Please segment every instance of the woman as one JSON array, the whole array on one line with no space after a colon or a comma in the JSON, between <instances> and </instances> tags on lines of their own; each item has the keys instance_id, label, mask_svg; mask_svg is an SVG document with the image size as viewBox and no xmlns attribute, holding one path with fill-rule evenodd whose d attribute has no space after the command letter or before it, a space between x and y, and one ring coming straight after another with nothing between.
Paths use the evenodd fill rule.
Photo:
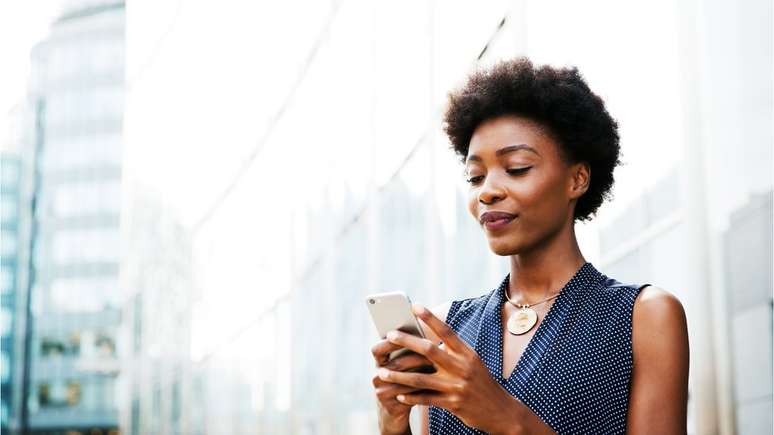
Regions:
<instances>
[{"instance_id":1,"label":"woman","mask_svg":"<svg viewBox=\"0 0 774 435\"><path fill-rule=\"evenodd\" d=\"M527 58L517 58L473 74L462 88L451 93L444 119L446 131L464 166L469 187L468 210L481 227L494 254L510 257L510 272L497 288L481 296L448 302L430 310L413 306L427 336L425 340L395 330L371 349L378 368L373 380L379 407L379 422L381 434L410 434L409 413L416 404L422 414L422 433L443 434L609 434L686 434L689 354L686 318L680 301L671 293L652 285L625 285L599 272L580 252L573 223L590 219L611 192L614 168L620 163L617 125L598 96L592 93L576 68L535 67ZM415 351L388 362L388 353L403 346ZM409 372L413 368L434 365L434 373Z\"/></svg>"}]
</instances>

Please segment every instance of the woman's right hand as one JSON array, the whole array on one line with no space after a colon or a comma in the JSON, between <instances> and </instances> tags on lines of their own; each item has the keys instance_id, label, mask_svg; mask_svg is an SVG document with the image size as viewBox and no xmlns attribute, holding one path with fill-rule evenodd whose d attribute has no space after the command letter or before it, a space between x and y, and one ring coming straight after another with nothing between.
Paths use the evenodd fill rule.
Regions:
<instances>
[{"instance_id":1,"label":"woman's right hand","mask_svg":"<svg viewBox=\"0 0 774 435\"><path fill-rule=\"evenodd\" d=\"M384 381L378 375L378 371L381 366L392 370L405 371L433 365L427 358L420 354L413 352L409 352L389 360L390 353L402 347L383 339L372 347L372 352L377 368L372 381L378 401L378 413L380 433L384 435L390 434L401 435L409 433L409 418L412 405L408 405L397 401L396 395L414 392L421 389Z\"/></svg>"}]
</instances>

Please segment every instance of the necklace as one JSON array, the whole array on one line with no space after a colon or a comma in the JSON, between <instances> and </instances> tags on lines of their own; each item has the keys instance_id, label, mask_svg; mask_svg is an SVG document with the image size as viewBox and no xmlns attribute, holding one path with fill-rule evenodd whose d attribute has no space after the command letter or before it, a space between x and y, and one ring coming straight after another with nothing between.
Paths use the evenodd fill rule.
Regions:
<instances>
[{"instance_id":1,"label":"necklace","mask_svg":"<svg viewBox=\"0 0 774 435\"><path fill-rule=\"evenodd\" d=\"M504 290L507 301L519 309L519 310L510 316L507 323L507 327L510 333L516 335L521 335L529 331L537 322L538 316L535 310L530 308L543 303L560 295L558 294L555 295L533 304L518 304L510 300L507 289L507 286Z\"/></svg>"}]
</instances>

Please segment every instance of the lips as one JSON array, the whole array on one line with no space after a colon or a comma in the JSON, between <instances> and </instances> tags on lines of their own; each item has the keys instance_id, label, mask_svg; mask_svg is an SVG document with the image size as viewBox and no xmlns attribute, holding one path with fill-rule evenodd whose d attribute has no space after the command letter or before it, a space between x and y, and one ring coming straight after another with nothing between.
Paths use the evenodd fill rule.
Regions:
<instances>
[{"instance_id":1,"label":"lips","mask_svg":"<svg viewBox=\"0 0 774 435\"><path fill-rule=\"evenodd\" d=\"M482 225L488 223L499 221L508 221L512 220L518 216L507 212L498 211L489 211L482 214L480 218L480 222Z\"/></svg>"}]
</instances>

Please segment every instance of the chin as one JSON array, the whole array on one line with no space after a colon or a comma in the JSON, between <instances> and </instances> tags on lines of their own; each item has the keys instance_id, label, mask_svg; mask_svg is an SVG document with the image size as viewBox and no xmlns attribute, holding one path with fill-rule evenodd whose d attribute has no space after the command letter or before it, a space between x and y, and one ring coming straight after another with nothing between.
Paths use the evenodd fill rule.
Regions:
<instances>
[{"instance_id":1,"label":"chin","mask_svg":"<svg viewBox=\"0 0 774 435\"><path fill-rule=\"evenodd\" d=\"M514 255L519 253L520 247L515 243L499 240L494 240L490 239L489 242L490 250L497 255L502 256L509 256Z\"/></svg>"}]
</instances>

